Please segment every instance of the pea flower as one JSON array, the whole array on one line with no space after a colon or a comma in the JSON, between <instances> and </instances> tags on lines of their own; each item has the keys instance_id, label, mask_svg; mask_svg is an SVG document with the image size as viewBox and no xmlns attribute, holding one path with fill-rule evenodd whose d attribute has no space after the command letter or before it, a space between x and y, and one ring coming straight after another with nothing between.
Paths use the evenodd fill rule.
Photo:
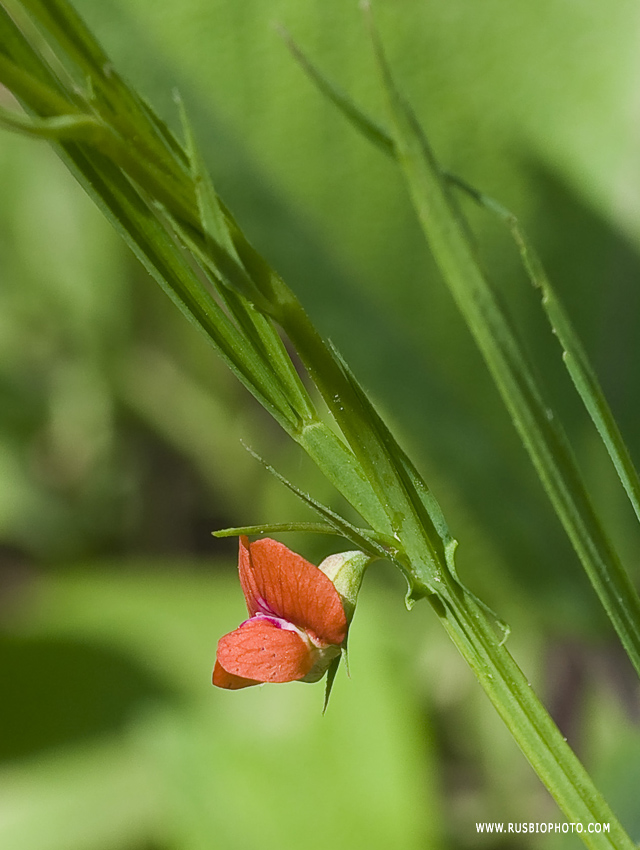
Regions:
<instances>
[{"instance_id":1,"label":"pea flower","mask_svg":"<svg viewBox=\"0 0 640 850\"><path fill-rule=\"evenodd\" d=\"M321 678L346 645L347 634L363 574L371 559L362 552L348 552L330 556L318 568L277 541L266 538L251 543L242 535L239 542L239 576L250 617L235 630L219 640L212 682L215 686L228 689L238 689L266 682L275 683L297 681L315 682Z\"/></svg>"}]
</instances>

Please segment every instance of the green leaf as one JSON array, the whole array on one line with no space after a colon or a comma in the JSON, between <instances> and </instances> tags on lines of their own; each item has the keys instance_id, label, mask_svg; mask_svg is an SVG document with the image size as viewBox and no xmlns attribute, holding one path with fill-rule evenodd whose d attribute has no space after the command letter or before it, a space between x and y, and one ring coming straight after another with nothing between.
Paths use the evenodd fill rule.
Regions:
<instances>
[{"instance_id":1,"label":"green leaf","mask_svg":"<svg viewBox=\"0 0 640 850\"><path fill-rule=\"evenodd\" d=\"M551 284L537 253L514 215L495 200L466 185L463 181L456 180L457 184L480 204L496 214L507 224L520 251L523 263L534 286L541 291L541 302L552 329L562 349L562 359L583 402L595 426L603 441L637 517L640 522L640 477L634 465L629 451L584 348L560 300Z\"/></svg>"},{"instance_id":2,"label":"green leaf","mask_svg":"<svg viewBox=\"0 0 640 850\"><path fill-rule=\"evenodd\" d=\"M325 75L313 64L296 43L284 27L278 27L279 32L296 61L322 94L332 102L354 126L361 134L387 154L395 156L394 142L387 132L361 110L356 105L348 95Z\"/></svg>"},{"instance_id":3,"label":"green leaf","mask_svg":"<svg viewBox=\"0 0 640 850\"><path fill-rule=\"evenodd\" d=\"M559 300L555 294L536 254L515 217L498 202L474 188L457 176L439 169L441 180L462 190L478 203L500 216L509 226L521 252L524 264L535 286L542 290L542 304L563 349L563 359L572 379L604 442L638 518L640 519L640 480L624 441L584 350ZM386 154L398 159L395 140L372 119L356 106L350 98L315 67L283 29L282 34L290 50L303 69L320 90L360 132ZM421 493L420 478L411 472L417 490ZM449 533L445 526L439 526L444 540ZM545 416L551 409L544 405ZM431 506L426 504L427 510L431 513Z\"/></svg>"},{"instance_id":4,"label":"green leaf","mask_svg":"<svg viewBox=\"0 0 640 850\"><path fill-rule=\"evenodd\" d=\"M336 535L342 537L343 535L337 532L335 526L325 523L290 522L288 523L269 523L258 525L235 527L222 529L212 532L212 535L217 538L224 538L245 535L251 536L277 533L296 532ZM366 535L366 530L359 530Z\"/></svg>"},{"instance_id":5,"label":"green leaf","mask_svg":"<svg viewBox=\"0 0 640 850\"><path fill-rule=\"evenodd\" d=\"M254 303L263 312L269 312L271 306L246 272L239 259L211 178L207 171L195 141L193 132L181 99L177 98L183 130L185 135L187 155L191 166L191 175L195 189L200 222L204 236L204 251L195 244L200 259L207 265L212 265L219 279L232 289L237 291Z\"/></svg>"},{"instance_id":6,"label":"green leaf","mask_svg":"<svg viewBox=\"0 0 640 850\"><path fill-rule=\"evenodd\" d=\"M551 501L636 671L640 674L640 600L596 514L563 430L543 395L513 330L479 265L458 210L450 202L448 184L413 113L400 96L393 82L376 33L372 25L371 32L375 54L387 100L397 158L403 172L420 222L445 280L474 337Z\"/></svg>"},{"instance_id":7,"label":"green leaf","mask_svg":"<svg viewBox=\"0 0 640 850\"><path fill-rule=\"evenodd\" d=\"M94 141L106 128L102 128L97 120L90 116L76 115L65 115L42 119L32 118L0 107L0 126L32 137L53 140Z\"/></svg>"},{"instance_id":8,"label":"green leaf","mask_svg":"<svg viewBox=\"0 0 640 850\"><path fill-rule=\"evenodd\" d=\"M264 297L255 287L239 263L219 245L214 249L214 239L208 238L209 250L215 252L215 259L205 250L201 240L177 222L172 220L176 235L184 241L197 259L248 342L248 346L262 361L264 369L272 374L272 379L278 381L281 394L289 399L289 404L296 410L300 428L317 420L317 414L312 401L293 364L280 337L269 316L270 308Z\"/></svg>"},{"instance_id":9,"label":"green leaf","mask_svg":"<svg viewBox=\"0 0 640 850\"><path fill-rule=\"evenodd\" d=\"M305 425L295 437L297 442L322 471L327 478L372 528L389 537L393 534L386 511L375 490L355 455L326 423L319 421Z\"/></svg>"},{"instance_id":10,"label":"green leaf","mask_svg":"<svg viewBox=\"0 0 640 850\"><path fill-rule=\"evenodd\" d=\"M122 175L119 169L107 160L97 160L97 154L90 160L75 149L67 150L69 163L77 177L96 201L139 259L183 313L215 346L233 372L287 430L298 428L298 418L262 359L254 353L217 303L206 290L192 269L180 253L155 214ZM100 161L101 172L97 171L92 164Z\"/></svg>"},{"instance_id":11,"label":"green leaf","mask_svg":"<svg viewBox=\"0 0 640 850\"><path fill-rule=\"evenodd\" d=\"M249 447L247 446L247 451L257 460L275 477L286 487L316 512L324 518L327 524L338 534L351 542L364 552L373 556L393 561L397 558L398 553L391 545L387 547L379 542L374 535L365 530L359 529L347 520L302 491L289 481Z\"/></svg>"},{"instance_id":12,"label":"green leaf","mask_svg":"<svg viewBox=\"0 0 640 850\"><path fill-rule=\"evenodd\" d=\"M311 421L317 418L313 404L275 328L267 317L271 310L271 306L260 290L251 279L242 265L233 241L226 216L196 143L194 133L181 100L177 99L187 144L187 155L190 161L206 251L183 230L181 234L186 239L205 268L211 269L212 265L216 276L214 280L220 281L226 286L218 288L218 292L256 351L261 353L266 365L271 368L280 380L283 394L293 400L301 420Z\"/></svg>"}]
</instances>

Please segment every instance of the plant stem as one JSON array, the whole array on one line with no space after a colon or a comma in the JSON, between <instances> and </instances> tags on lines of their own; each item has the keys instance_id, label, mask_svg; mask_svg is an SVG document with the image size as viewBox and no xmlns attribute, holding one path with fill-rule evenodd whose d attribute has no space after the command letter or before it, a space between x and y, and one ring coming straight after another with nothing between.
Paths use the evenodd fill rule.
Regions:
<instances>
[{"instance_id":1,"label":"plant stem","mask_svg":"<svg viewBox=\"0 0 640 850\"><path fill-rule=\"evenodd\" d=\"M498 636L486 613L471 594L459 585L448 585L444 608L442 604L443 597L428 597L449 635L469 665L525 756L569 820L586 828L579 836L588 846L595 849L632 850L635 846L601 795L544 707L536 696L530 684ZM590 823L608 824L609 833L587 833Z\"/></svg>"}]
</instances>

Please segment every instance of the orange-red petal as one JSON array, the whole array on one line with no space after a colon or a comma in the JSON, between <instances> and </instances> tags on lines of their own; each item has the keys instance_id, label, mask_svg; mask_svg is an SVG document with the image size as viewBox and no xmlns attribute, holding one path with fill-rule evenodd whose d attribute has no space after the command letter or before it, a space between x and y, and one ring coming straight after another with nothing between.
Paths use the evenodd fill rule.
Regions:
<instances>
[{"instance_id":1,"label":"orange-red petal","mask_svg":"<svg viewBox=\"0 0 640 850\"><path fill-rule=\"evenodd\" d=\"M260 682L269 682L273 683L293 681L303 678L313 668L314 658L310 647L296 631L280 627L268 619L256 617L245 622L237 629L221 638L218 645L216 666L221 668L234 679L225 679L220 672L218 678L219 682L234 682L226 687L241 687ZM248 684L235 684L238 676ZM214 669L214 685L216 676Z\"/></svg>"},{"instance_id":2,"label":"orange-red petal","mask_svg":"<svg viewBox=\"0 0 640 850\"><path fill-rule=\"evenodd\" d=\"M212 682L215 686L226 689L239 689L262 683L259 680L249 679L234 675L228 672L216 661L213 672Z\"/></svg>"},{"instance_id":3,"label":"orange-red petal","mask_svg":"<svg viewBox=\"0 0 640 850\"><path fill-rule=\"evenodd\" d=\"M253 616L256 612L271 613L312 634L322 643L339 645L344 641L347 631L347 622L340 596L330 580L321 570L277 541L267 538L249 544L247 536L240 537L239 555L239 573L249 612Z\"/></svg>"}]
</instances>

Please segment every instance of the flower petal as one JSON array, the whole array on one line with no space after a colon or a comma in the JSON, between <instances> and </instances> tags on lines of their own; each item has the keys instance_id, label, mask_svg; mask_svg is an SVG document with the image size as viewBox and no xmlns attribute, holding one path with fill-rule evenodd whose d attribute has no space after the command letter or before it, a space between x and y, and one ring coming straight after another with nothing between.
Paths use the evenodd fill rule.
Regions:
<instances>
[{"instance_id":1,"label":"flower petal","mask_svg":"<svg viewBox=\"0 0 640 850\"><path fill-rule=\"evenodd\" d=\"M226 687L242 687L259 682L286 682L301 679L310 671L314 663L314 657L309 646L295 630L280 627L266 618L257 617L247 621L234 631L221 638L218 645L216 667L220 666L233 680L224 678L220 672L218 676L221 686L225 686L222 682L235 681L240 676L247 684L231 684ZM219 684L215 680L216 674L214 669L214 684Z\"/></svg>"},{"instance_id":2,"label":"flower petal","mask_svg":"<svg viewBox=\"0 0 640 850\"><path fill-rule=\"evenodd\" d=\"M249 544L247 536L240 537L239 563L239 574L249 611L252 616L258 612L271 613L312 634L315 638L326 644L340 645L345 639L347 631L347 622L341 599L333 584L321 570L277 541L267 538Z\"/></svg>"},{"instance_id":3,"label":"flower petal","mask_svg":"<svg viewBox=\"0 0 640 850\"><path fill-rule=\"evenodd\" d=\"M245 678L228 673L217 660L213 671L212 682L215 686L226 689L239 689L262 683L258 680Z\"/></svg>"}]
</instances>

